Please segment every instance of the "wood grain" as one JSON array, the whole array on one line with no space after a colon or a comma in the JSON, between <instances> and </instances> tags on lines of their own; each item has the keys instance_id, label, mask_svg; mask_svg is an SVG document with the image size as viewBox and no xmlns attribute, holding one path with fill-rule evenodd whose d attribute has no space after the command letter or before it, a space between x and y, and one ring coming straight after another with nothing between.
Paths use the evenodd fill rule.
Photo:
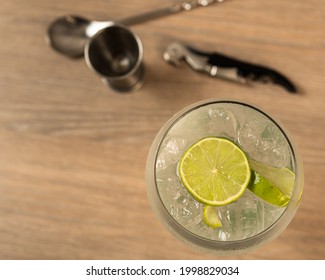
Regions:
<instances>
[{"instance_id":1,"label":"wood grain","mask_svg":"<svg viewBox=\"0 0 325 280\"><path fill-rule=\"evenodd\" d=\"M325 4L324 0L268 1L249 0L243 1L229 0L222 4L153 21L132 27L143 41L145 54L146 80L142 90L128 95L119 95L104 87L97 76L90 71L83 60L71 60L52 51L45 43L44 37L48 24L58 16L69 13L101 20L122 18L143 11L153 9L173 2L153 0L126 1L42 0L3 0L0 9L0 30L2 40L0 50L0 259L215 259L219 257L199 253L188 248L166 231L153 214L146 197L144 174L146 158L152 140L165 121L180 109L194 102L210 98L233 98L256 104L281 120L293 137L303 158L305 174L305 190L300 209L288 228L273 242L249 254L230 257L236 259L325 259L325 192L323 175L325 164L325 26ZM162 50L173 40L181 40L204 50L214 50L246 60L271 66L287 74L299 87L299 95L290 95L279 87L254 83L247 87L197 74L184 65L176 69L162 61Z\"/></svg>"}]
</instances>

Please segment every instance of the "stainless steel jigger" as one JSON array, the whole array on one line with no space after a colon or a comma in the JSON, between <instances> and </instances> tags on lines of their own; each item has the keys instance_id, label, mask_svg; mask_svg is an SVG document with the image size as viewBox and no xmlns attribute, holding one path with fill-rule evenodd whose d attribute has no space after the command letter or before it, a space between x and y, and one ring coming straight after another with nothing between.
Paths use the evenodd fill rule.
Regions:
<instances>
[{"instance_id":1,"label":"stainless steel jigger","mask_svg":"<svg viewBox=\"0 0 325 280\"><path fill-rule=\"evenodd\" d=\"M102 80L105 85L109 85L112 89L118 92L124 93L137 90L142 86L144 78L143 51L143 47L140 38L128 28L120 24L112 23L110 26L106 27L95 34L87 43L85 49L85 57L88 67L101 77Z\"/></svg>"}]
</instances>

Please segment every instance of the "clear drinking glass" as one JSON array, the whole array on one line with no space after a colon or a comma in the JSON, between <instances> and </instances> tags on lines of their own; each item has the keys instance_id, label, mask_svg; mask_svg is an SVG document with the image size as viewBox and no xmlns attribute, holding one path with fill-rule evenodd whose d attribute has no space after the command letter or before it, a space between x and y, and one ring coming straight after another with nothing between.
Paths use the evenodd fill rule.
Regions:
<instances>
[{"instance_id":1,"label":"clear drinking glass","mask_svg":"<svg viewBox=\"0 0 325 280\"><path fill-rule=\"evenodd\" d=\"M294 216L301 200L303 188L303 169L302 162L287 132L281 124L268 114L255 106L238 101L218 100L208 100L191 105L175 114L161 129L154 140L149 152L146 169L146 181L148 197L154 211L162 223L176 236L193 247L218 254L236 254L249 251L277 237L287 226ZM206 225L202 220L203 205L196 200L190 195L182 184L177 168L180 158L191 145L199 140L210 136L214 136L229 139L240 147L245 153L250 161L274 168L286 168L291 170L295 173L293 189L290 200L286 207L273 206L255 195L247 189L239 199L229 204L217 207L218 214L222 223L222 227L214 229Z\"/></svg>"}]
</instances>

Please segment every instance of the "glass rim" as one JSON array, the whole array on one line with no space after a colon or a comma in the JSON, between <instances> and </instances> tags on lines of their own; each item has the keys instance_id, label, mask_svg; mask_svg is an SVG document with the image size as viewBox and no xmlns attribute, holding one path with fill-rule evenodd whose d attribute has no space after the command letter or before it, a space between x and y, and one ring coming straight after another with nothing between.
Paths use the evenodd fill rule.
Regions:
<instances>
[{"instance_id":1,"label":"glass rim","mask_svg":"<svg viewBox=\"0 0 325 280\"><path fill-rule=\"evenodd\" d=\"M243 101L228 99L209 99L194 103L182 109L175 114L167 121L156 135L154 149L154 164L149 168L153 168L154 191L156 192L164 212L164 218L169 219L168 227L182 239L185 241L191 242L202 248L205 248L209 250L236 250L247 249L255 245L261 244L276 237L285 229L292 219L298 207L301 197L303 187L303 183L300 188L297 187L302 179L303 173L302 166L302 162L294 144L292 142L292 138L281 122L255 105ZM162 199L157 185L156 170L156 164L158 156L158 153L161 148L162 143L174 125L184 117L199 108L208 106L213 104L231 104L244 106L256 111L264 116L269 120L276 125L283 135L288 143L293 160L293 168L296 174L294 186L292 194L288 204L277 220L271 225L255 235L244 239L225 241L217 240L213 240L194 233L187 229L174 219L167 209ZM171 228L170 222L175 226Z\"/></svg>"}]
</instances>

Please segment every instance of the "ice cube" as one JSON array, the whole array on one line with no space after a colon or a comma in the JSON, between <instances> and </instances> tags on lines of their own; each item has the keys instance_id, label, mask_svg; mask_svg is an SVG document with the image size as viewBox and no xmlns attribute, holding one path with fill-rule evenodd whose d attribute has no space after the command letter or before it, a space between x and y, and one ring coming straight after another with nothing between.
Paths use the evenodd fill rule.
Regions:
<instances>
[{"instance_id":1,"label":"ice cube","mask_svg":"<svg viewBox=\"0 0 325 280\"><path fill-rule=\"evenodd\" d=\"M193 225L197 224L201 219L203 207L199 202L194 199L180 182L176 185L177 191L174 190L172 193L176 194L171 202L171 207L173 211L172 215L180 224L187 227Z\"/></svg>"},{"instance_id":2,"label":"ice cube","mask_svg":"<svg viewBox=\"0 0 325 280\"><path fill-rule=\"evenodd\" d=\"M218 230L220 230L219 236L224 239L225 238L229 238L226 240L239 240L247 238L252 236L256 234L261 231L264 226L263 215L261 215L261 206L255 195L249 191L245 191L242 197L234 202L224 206L218 207L218 211L221 218L222 227Z\"/></svg>"},{"instance_id":3,"label":"ice cube","mask_svg":"<svg viewBox=\"0 0 325 280\"><path fill-rule=\"evenodd\" d=\"M289 150L289 145L286 139L281 131L275 124L271 123L266 123L262 121L252 121L247 123L243 125L238 134L238 143L249 157L257 161L266 163L271 166L280 167L288 166L290 157Z\"/></svg>"},{"instance_id":4,"label":"ice cube","mask_svg":"<svg viewBox=\"0 0 325 280\"><path fill-rule=\"evenodd\" d=\"M207 124L207 128L209 133L220 137L224 137L234 141L236 138L236 136L238 124L237 120L234 114L231 110L225 108L212 106L209 110L208 113L210 119Z\"/></svg>"},{"instance_id":5,"label":"ice cube","mask_svg":"<svg viewBox=\"0 0 325 280\"><path fill-rule=\"evenodd\" d=\"M171 175L171 176L167 178L167 184L166 189L168 196L172 199L178 199L181 195L183 192L183 188L184 188L181 183L179 178L175 175Z\"/></svg>"},{"instance_id":6,"label":"ice cube","mask_svg":"<svg viewBox=\"0 0 325 280\"><path fill-rule=\"evenodd\" d=\"M179 136L173 136L166 141L166 146L165 144L164 150L168 153L175 156L179 156L181 152L182 154L183 152L186 144L186 140L183 137Z\"/></svg>"},{"instance_id":7,"label":"ice cube","mask_svg":"<svg viewBox=\"0 0 325 280\"><path fill-rule=\"evenodd\" d=\"M174 171L174 173L169 170L162 170L156 174L157 185L160 196L168 210L170 211L174 211L173 204L175 204L174 200L178 199L183 191L183 187L180 182L180 180L176 175Z\"/></svg>"},{"instance_id":8,"label":"ice cube","mask_svg":"<svg viewBox=\"0 0 325 280\"><path fill-rule=\"evenodd\" d=\"M277 167L281 167L288 166L290 157L289 150L289 145L284 135L280 129L273 123L268 123L265 127L261 134L261 138L260 145L259 149L263 151L264 155L264 162L266 162L270 165Z\"/></svg>"},{"instance_id":9,"label":"ice cube","mask_svg":"<svg viewBox=\"0 0 325 280\"><path fill-rule=\"evenodd\" d=\"M158 187L159 193L167 209L170 213L182 226L186 227L197 224L202 219L202 215L203 207L199 202L195 200L182 184L180 178L175 174L168 172L161 172L157 178Z\"/></svg>"},{"instance_id":10,"label":"ice cube","mask_svg":"<svg viewBox=\"0 0 325 280\"><path fill-rule=\"evenodd\" d=\"M173 136L164 140L162 143L160 151L159 151L156 163L156 169L158 172L164 169L171 168L176 168L177 163L180 159L180 158L185 151L186 149L186 139L180 136Z\"/></svg>"},{"instance_id":11,"label":"ice cube","mask_svg":"<svg viewBox=\"0 0 325 280\"><path fill-rule=\"evenodd\" d=\"M261 204L263 208L263 212L264 226L263 230L268 228L269 227L278 220L284 211L285 209L285 207L279 207L268 203L264 201L261 201Z\"/></svg>"},{"instance_id":12,"label":"ice cube","mask_svg":"<svg viewBox=\"0 0 325 280\"><path fill-rule=\"evenodd\" d=\"M290 164L290 153L288 144L281 143L277 143L277 146L273 148L271 152L273 154L270 156L273 162L269 162L269 164L275 167L288 167Z\"/></svg>"},{"instance_id":13,"label":"ice cube","mask_svg":"<svg viewBox=\"0 0 325 280\"><path fill-rule=\"evenodd\" d=\"M250 121L252 122L247 123L239 130L238 135L238 142L245 152L247 154L251 157L256 159L257 160L261 160L260 157L262 156L259 150L260 142L260 136L262 132L262 125L255 121Z\"/></svg>"}]
</instances>

